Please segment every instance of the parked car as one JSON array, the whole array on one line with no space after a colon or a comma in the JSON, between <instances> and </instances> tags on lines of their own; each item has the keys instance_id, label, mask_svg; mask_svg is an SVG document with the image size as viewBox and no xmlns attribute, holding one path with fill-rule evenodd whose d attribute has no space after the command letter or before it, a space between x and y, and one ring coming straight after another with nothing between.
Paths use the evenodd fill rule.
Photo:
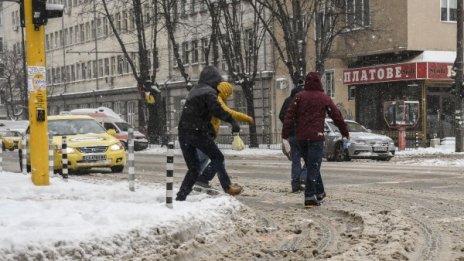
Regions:
<instances>
[{"instance_id":1,"label":"parked car","mask_svg":"<svg viewBox=\"0 0 464 261\"><path fill-rule=\"evenodd\" d=\"M387 136L373 133L357 122L350 120L345 120L350 134L350 144L347 150L344 149L342 138L339 130L331 119L325 119L325 141L324 156L329 161L343 161L353 159L372 159L388 161L394 156L396 148L392 139Z\"/></svg>"},{"instance_id":2,"label":"parked car","mask_svg":"<svg viewBox=\"0 0 464 261\"><path fill-rule=\"evenodd\" d=\"M116 113L112 110L106 107L100 107L98 108L93 108L75 109L70 111L69 114L76 115L87 115L92 117L99 122L107 130L113 129L117 132L114 136L120 140L124 145L127 149L128 132L129 128L133 128L130 124L125 121ZM146 149L148 146L148 141L145 136L145 135L138 131L134 129L134 150L138 151Z\"/></svg>"},{"instance_id":3,"label":"parked car","mask_svg":"<svg viewBox=\"0 0 464 261\"><path fill-rule=\"evenodd\" d=\"M62 169L62 137L66 135L67 141L67 146L68 168L72 170L88 169L96 167L107 167L111 169L113 173L118 173L123 171L126 161L126 156L124 147L119 140L112 136L110 132L115 131L107 131L96 121L92 117L84 115L69 115L65 116L48 116L48 131L53 134L54 157L54 169L58 170ZM28 149L27 162L27 168L30 172L30 152ZM20 145L19 149L20 167L22 158L22 145ZM25 133L29 135L29 128Z\"/></svg>"},{"instance_id":4,"label":"parked car","mask_svg":"<svg viewBox=\"0 0 464 261\"><path fill-rule=\"evenodd\" d=\"M20 142L21 138L21 134L19 131L13 130L0 130L0 136L2 141L3 149L4 150L8 149L8 150L12 151L16 149L18 149L18 143Z\"/></svg>"}]
</instances>

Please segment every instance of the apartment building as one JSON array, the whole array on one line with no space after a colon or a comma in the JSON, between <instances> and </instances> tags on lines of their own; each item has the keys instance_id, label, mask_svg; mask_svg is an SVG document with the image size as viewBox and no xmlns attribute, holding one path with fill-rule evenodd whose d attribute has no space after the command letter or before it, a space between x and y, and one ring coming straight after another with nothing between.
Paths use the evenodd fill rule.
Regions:
<instances>
[{"instance_id":1,"label":"apartment building","mask_svg":"<svg viewBox=\"0 0 464 261\"><path fill-rule=\"evenodd\" d=\"M334 43L330 58L326 63L325 86L327 94L331 96L347 118L355 119L373 131L387 131L388 127L384 122L382 105L384 101L399 99L419 100L421 110L418 124L413 130L418 131L424 140L434 135L442 137L453 135L453 100L448 91L452 81L448 76L455 56L456 0L345 0L351 11L346 17L347 24L356 20L357 27L342 34ZM144 102L137 91L135 80L105 17L95 11L101 7L88 0L66 0L64 18L50 20L46 28L47 72L50 112L54 114L75 108L106 106L112 108L137 127L139 113ZM282 126L277 117L283 100L289 95L292 86L288 73L275 53L270 39L266 38L260 50L259 81L255 84L254 97L257 128L258 132L278 135ZM180 1L178 8L179 18L186 24L191 25L189 29L179 28L176 32L182 59L194 84L205 63L205 51L210 33L208 13L204 1ZM185 82L178 69L166 33L162 31L158 37L159 65L156 79L166 100L169 130L174 133L180 114L182 102L187 93ZM114 20L117 28L125 32L123 36L126 42L135 42L133 33L134 23L130 8L121 8L114 12ZM14 8L15 3L3 3L13 7L2 11L3 28L13 28L19 24L19 13ZM17 49L21 40L19 31L1 30L4 35L4 47ZM229 104L242 112L246 110L244 98L238 86ZM308 54L308 69L314 70L314 52ZM307 39L310 46L316 36L316 30L312 27ZM128 50L136 60L136 46L128 44ZM220 60L219 68L227 78L225 61ZM150 20L150 9L147 4L144 8L145 19ZM251 12L251 8L243 7L244 13Z\"/></svg>"},{"instance_id":2,"label":"apartment building","mask_svg":"<svg viewBox=\"0 0 464 261\"><path fill-rule=\"evenodd\" d=\"M355 2L354 10L358 10L351 19L363 20L364 26L350 32L338 39L334 46L333 59L329 63L334 73L335 96L340 95L345 109L358 121L373 130L384 131L389 130L384 118L383 102L393 100L412 100L419 101L420 111L417 125L409 130L411 137L417 131L424 142L433 137L454 136L454 97L450 92L450 87L453 81L450 77L452 68L456 55L456 0L407 0L392 0L388 1L376 0L359 0ZM371 9L367 18L367 12L362 12L363 8Z\"/></svg>"}]
</instances>

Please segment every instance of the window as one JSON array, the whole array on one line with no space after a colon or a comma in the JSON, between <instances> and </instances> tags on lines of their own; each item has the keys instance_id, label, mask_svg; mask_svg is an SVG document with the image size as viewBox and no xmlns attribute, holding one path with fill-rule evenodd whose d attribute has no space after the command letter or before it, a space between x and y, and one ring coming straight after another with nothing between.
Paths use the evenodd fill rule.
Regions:
<instances>
[{"instance_id":1,"label":"window","mask_svg":"<svg viewBox=\"0 0 464 261\"><path fill-rule=\"evenodd\" d=\"M457 0L441 0L441 21L456 21L457 19Z\"/></svg>"},{"instance_id":2,"label":"window","mask_svg":"<svg viewBox=\"0 0 464 261\"><path fill-rule=\"evenodd\" d=\"M245 32L245 47L244 45L245 51L245 55L246 69L249 73L251 71L253 62L253 58L255 57L255 46L256 42L255 41L257 40L253 30L251 29L246 29Z\"/></svg>"},{"instance_id":3,"label":"window","mask_svg":"<svg viewBox=\"0 0 464 261\"><path fill-rule=\"evenodd\" d=\"M81 78L81 65L82 64L78 63L76 65L76 80L80 80Z\"/></svg>"},{"instance_id":4,"label":"window","mask_svg":"<svg viewBox=\"0 0 464 261\"><path fill-rule=\"evenodd\" d=\"M335 86L334 75L334 71L327 71L323 74L325 74L325 88L326 94L332 98L336 97L335 96Z\"/></svg>"},{"instance_id":5,"label":"window","mask_svg":"<svg viewBox=\"0 0 464 261\"><path fill-rule=\"evenodd\" d=\"M191 42L192 54L192 63L198 63L199 59L199 53L198 40L195 40Z\"/></svg>"},{"instance_id":6,"label":"window","mask_svg":"<svg viewBox=\"0 0 464 261\"><path fill-rule=\"evenodd\" d=\"M81 24L80 27L80 42L84 42L85 40L85 35L84 24Z\"/></svg>"},{"instance_id":7,"label":"window","mask_svg":"<svg viewBox=\"0 0 464 261\"><path fill-rule=\"evenodd\" d=\"M345 4L346 14L346 22L347 26L353 29L354 28L358 28L365 27L369 26L370 22L369 11L369 0L346 0L346 6Z\"/></svg>"},{"instance_id":8,"label":"window","mask_svg":"<svg viewBox=\"0 0 464 261\"><path fill-rule=\"evenodd\" d=\"M109 62L109 58L105 58L104 60L104 64L105 70L104 75L108 75L110 74L109 70L110 70Z\"/></svg>"},{"instance_id":9,"label":"window","mask_svg":"<svg viewBox=\"0 0 464 261\"><path fill-rule=\"evenodd\" d=\"M179 1L181 2L180 6L181 10L180 12L182 16L185 16L186 14L186 10L187 12L186 8L187 4L186 1L188 0L183 0Z\"/></svg>"},{"instance_id":10,"label":"window","mask_svg":"<svg viewBox=\"0 0 464 261\"><path fill-rule=\"evenodd\" d=\"M202 62L206 62L206 56L209 55L209 42L207 38L203 38L201 39L202 47L202 53L201 60Z\"/></svg>"},{"instance_id":11,"label":"window","mask_svg":"<svg viewBox=\"0 0 464 261\"><path fill-rule=\"evenodd\" d=\"M120 31L121 29L121 17L120 13L117 13L115 17L116 22L115 25L117 31Z\"/></svg>"},{"instance_id":12,"label":"window","mask_svg":"<svg viewBox=\"0 0 464 261\"><path fill-rule=\"evenodd\" d=\"M117 63L116 62L116 57L111 57L111 70L110 75L114 75L116 72Z\"/></svg>"},{"instance_id":13,"label":"window","mask_svg":"<svg viewBox=\"0 0 464 261\"><path fill-rule=\"evenodd\" d=\"M334 17L324 12L318 12L316 15L316 21L315 19L316 25L316 35L317 39L328 38L331 34L331 29L333 22Z\"/></svg>"},{"instance_id":14,"label":"window","mask_svg":"<svg viewBox=\"0 0 464 261\"><path fill-rule=\"evenodd\" d=\"M71 77L70 79L71 81L75 81L76 79L75 69L75 65L71 65L70 68L71 73Z\"/></svg>"},{"instance_id":15,"label":"window","mask_svg":"<svg viewBox=\"0 0 464 261\"><path fill-rule=\"evenodd\" d=\"M183 44L182 42L182 56L183 64L189 64L189 59L190 53L188 47L189 49L189 45L188 42L184 42Z\"/></svg>"},{"instance_id":16,"label":"window","mask_svg":"<svg viewBox=\"0 0 464 261\"><path fill-rule=\"evenodd\" d=\"M245 98L243 91L236 89L234 92L233 97L234 95L234 106L235 110L245 113L247 113L246 99Z\"/></svg>"},{"instance_id":17,"label":"window","mask_svg":"<svg viewBox=\"0 0 464 261\"><path fill-rule=\"evenodd\" d=\"M0 64L0 77L4 77L4 65L2 64Z\"/></svg>"},{"instance_id":18,"label":"window","mask_svg":"<svg viewBox=\"0 0 464 261\"><path fill-rule=\"evenodd\" d=\"M97 37L101 37L103 33L102 23L102 19L104 18L98 18L97 21Z\"/></svg>"},{"instance_id":19,"label":"window","mask_svg":"<svg viewBox=\"0 0 464 261\"><path fill-rule=\"evenodd\" d=\"M150 14L150 8L149 4L144 4L143 9L145 11L144 18L144 23L149 24L150 22L151 17Z\"/></svg>"},{"instance_id":20,"label":"window","mask_svg":"<svg viewBox=\"0 0 464 261\"><path fill-rule=\"evenodd\" d=\"M121 30L124 31L126 31L128 28L128 15L126 11L122 11L122 26Z\"/></svg>"},{"instance_id":21,"label":"window","mask_svg":"<svg viewBox=\"0 0 464 261\"><path fill-rule=\"evenodd\" d=\"M106 17L101 18L103 19L103 35L106 36L109 34L108 29L108 21Z\"/></svg>"},{"instance_id":22,"label":"window","mask_svg":"<svg viewBox=\"0 0 464 261\"><path fill-rule=\"evenodd\" d=\"M98 61L92 61L92 67L93 75L92 73L93 78L97 78L98 73L97 68L98 70Z\"/></svg>"},{"instance_id":23,"label":"window","mask_svg":"<svg viewBox=\"0 0 464 261\"><path fill-rule=\"evenodd\" d=\"M127 104L127 123L131 124L129 125L134 125L135 121L135 101L128 101Z\"/></svg>"},{"instance_id":24,"label":"window","mask_svg":"<svg viewBox=\"0 0 464 261\"><path fill-rule=\"evenodd\" d=\"M3 52L3 37L0 37L0 52Z\"/></svg>"},{"instance_id":25,"label":"window","mask_svg":"<svg viewBox=\"0 0 464 261\"><path fill-rule=\"evenodd\" d=\"M191 14L194 14L196 11L196 0L191 0L190 10Z\"/></svg>"},{"instance_id":26,"label":"window","mask_svg":"<svg viewBox=\"0 0 464 261\"><path fill-rule=\"evenodd\" d=\"M123 74L123 65L124 61L122 56L118 56L118 58L117 56L118 60L117 73L119 74Z\"/></svg>"},{"instance_id":27,"label":"window","mask_svg":"<svg viewBox=\"0 0 464 261\"><path fill-rule=\"evenodd\" d=\"M87 79L91 79L92 77L92 62L90 61L88 62L87 63L86 71L87 73Z\"/></svg>"},{"instance_id":28,"label":"window","mask_svg":"<svg viewBox=\"0 0 464 261\"><path fill-rule=\"evenodd\" d=\"M99 72L98 77L102 77L104 74L104 66L103 61L104 60L100 59L98 61Z\"/></svg>"},{"instance_id":29,"label":"window","mask_svg":"<svg viewBox=\"0 0 464 261\"><path fill-rule=\"evenodd\" d=\"M354 86L349 86L348 91L348 100L355 100L355 93L356 87Z\"/></svg>"},{"instance_id":30,"label":"window","mask_svg":"<svg viewBox=\"0 0 464 261\"><path fill-rule=\"evenodd\" d=\"M73 37L74 33L73 31L73 27L70 27L69 30L69 39L68 44L71 45L73 44Z\"/></svg>"},{"instance_id":31,"label":"window","mask_svg":"<svg viewBox=\"0 0 464 261\"><path fill-rule=\"evenodd\" d=\"M207 5L206 0L197 0L200 1L200 12L203 12L207 10Z\"/></svg>"}]
</instances>

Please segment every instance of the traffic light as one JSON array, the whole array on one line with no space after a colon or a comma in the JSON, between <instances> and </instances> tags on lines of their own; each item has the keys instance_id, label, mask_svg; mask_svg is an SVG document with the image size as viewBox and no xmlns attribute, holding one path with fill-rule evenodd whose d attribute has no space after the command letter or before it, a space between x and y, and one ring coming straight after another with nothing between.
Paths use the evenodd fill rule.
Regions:
<instances>
[{"instance_id":1,"label":"traffic light","mask_svg":"<svg viewBox=\"0 0 464 261\"><path fill-rule=\"evenodd\" d=\"M43 25L47 25L48 19L53 18L58 18L63 16L64 6L65 5L59 4L48 4L47 5L46 0L32 0L32 20L35 28L37 31L39 27Z\"/></svg>"}]
</instances>

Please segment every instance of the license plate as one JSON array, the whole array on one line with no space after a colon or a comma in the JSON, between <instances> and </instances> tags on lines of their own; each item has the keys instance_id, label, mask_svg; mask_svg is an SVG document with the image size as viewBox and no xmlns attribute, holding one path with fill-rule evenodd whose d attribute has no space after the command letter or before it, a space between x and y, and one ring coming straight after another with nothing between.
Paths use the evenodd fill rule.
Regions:
<instances>
[{"instance_id":1,"label":"license plate","mask_svg":"<svg viewBox=\"0 0 464 261\"><path fill-rule=\"evenodd\" d=\"M106 155L87 155L83 156L83 161L99 161L106 160Z\"/></svg>"},{"instance_id":2,"label":"license plate","mask_svg":"<svg viewBox=\"0 0 464 261\"><path fill-rule=\"evenodd\" d=\"M386 152L388 151L388 147L387 147L381 146L383 147L373 147L373 151L376 152Z\"/></svg>"}]
</instances>

